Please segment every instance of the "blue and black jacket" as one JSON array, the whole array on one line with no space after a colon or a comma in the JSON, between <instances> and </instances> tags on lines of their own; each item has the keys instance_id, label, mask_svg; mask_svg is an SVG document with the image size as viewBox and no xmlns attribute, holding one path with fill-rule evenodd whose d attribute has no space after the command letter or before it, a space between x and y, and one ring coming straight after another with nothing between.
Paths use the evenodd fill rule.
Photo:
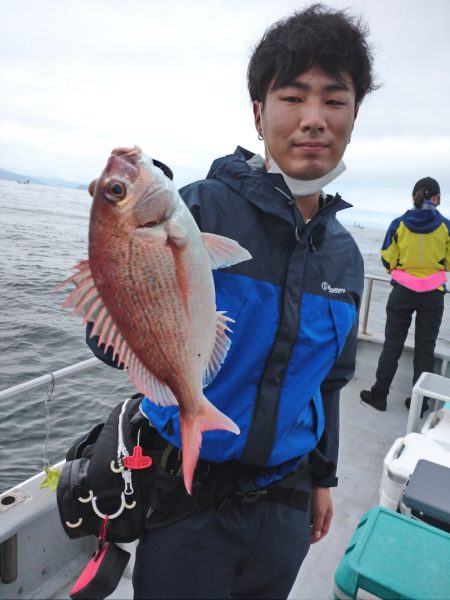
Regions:
<instances>
[{"instance_id":1,"label":"blue and black jacket","mask_svg":"<svg viewBox=\"0 0 450 600\"><path fill-rule=\"evenodd\" d=\"M357 317L363 286L363 260L353 238L336 219L336 212L350 206L337 195L324 197L319 211L308 224L304 223L282 176L253 168L248 162L254 155L239 147L234 154L215 160L206 178L182 188L180 192L201 230L233 238L251 253L253 259L231 267L214 271L217 309L234 319L231 348L217 376L203 392L210 401L237 423L241 431L239 436L223 431L204 432L200 457L206 460L221 462L234 459L246 464L272 467L269 478L258 482L261 487L292 472L302 457L317 447L336 467L338 454L339 392L354 374L357 332ZM142 409L163 437L180 447L179 415L177 406L162 407L144 399ZM319 467L313 478L314 485L332 486L336 484L335 470L324 478ZM100 359L102 353L92 339L88 342Z\"/></svg>"}]
</instances>

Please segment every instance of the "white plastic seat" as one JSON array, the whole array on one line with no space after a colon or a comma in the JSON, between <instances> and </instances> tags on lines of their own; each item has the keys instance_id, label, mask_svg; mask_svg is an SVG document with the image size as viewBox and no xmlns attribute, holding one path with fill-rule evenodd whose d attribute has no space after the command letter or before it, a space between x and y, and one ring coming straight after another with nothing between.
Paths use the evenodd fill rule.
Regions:
<instances>
[{"instance_id":1,"label":"white plastic seat","mask_svg":"<svg viewBox=\"0 0 450 600\"><path fill-rule=\"evenodd\" d=\"M450 450L446 449L436 441L419 433L414 432L403 437L396 439L384 459L383 471L380 483L380 506L396 511L399 506L405 486L420 459L424 459L450 468Z\"/></svg>"},{"instance_id":2,"label":"white plastic seat","mask_svg":"<svg viewBox=\"0 0 450 600\"><path fill-rule=\"evenodd\" d=\"M433 439L449 451L450 451L450 410L446 409L441 409L437 411L430 413L421 429L421 433L426 436Z\"/></svg>"},{"instance_id":3,"label":"white plastic seat","mask_svg":"<svg viewBox=\"0 0 450 600\"><path fill-rule=\"evenodd\" d=\"M443 403L450 401L450 379L446 377L432 373L427 372L423 372L414 386L412 392L409 414L407 424L406 434L419 431L419 421L423 398L426 397L436 400L434 408L436 410L442 407Z\"/></svg>"}]
</instances>

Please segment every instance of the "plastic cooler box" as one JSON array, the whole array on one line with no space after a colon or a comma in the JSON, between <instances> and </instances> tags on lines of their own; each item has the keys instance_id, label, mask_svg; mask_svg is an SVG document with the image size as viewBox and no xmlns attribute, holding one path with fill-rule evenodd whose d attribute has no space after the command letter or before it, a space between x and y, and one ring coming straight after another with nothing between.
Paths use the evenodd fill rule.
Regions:
<instances>
[{"instance_id":1,"label":"plastic cooler box","mask_svg":"<svg viewBox=\"0 0 450 600\"><path fill-rule=\"evenodd\" d=\"M429 437L418 433L411 433L403 437L397 439L388 452L384 460L383 469L380 485L380 499L379 504L384 507L395 511L399 508L404 486L416 467L417 463L421 458L445 466L450 467L450 450L447 450L437 442Z\"/></svg>"},{"instance_id":2,"label":"plastic cooler box","mask_svg":"<svg viewBox=\"0 0 450 600\"><path fill-rule=\"evenodd\" d=\"M380 507L376 507L367 512L362 518L335 573L334 599L370 598L424 600L448 600L450 596L450 534L422 522Z\"/></svg>"},{"instance_id":3,"label":"plastic cooler box","mask_svg":"<svg viewBox=\"0 0 450 600\"><path fill-rule=\"evenodd\" d=\"M416 467L405 488L400 507L401 512L406 515L412 517L417 518L446 531L450 533L450 468L424 460L419 460Z\"/></svg>"},{"instance_id":4,"label":"plastic cooler box","mask_svg":"<svg viewBox=\"0 0 450 600\"><path fill-rule=\"evenodd\" d=\"M421 430L422 434L436 441L449 451L450 451L450 410L446 409L442 409L431 413L427 418Z\"/></svg>"}]
</instances>

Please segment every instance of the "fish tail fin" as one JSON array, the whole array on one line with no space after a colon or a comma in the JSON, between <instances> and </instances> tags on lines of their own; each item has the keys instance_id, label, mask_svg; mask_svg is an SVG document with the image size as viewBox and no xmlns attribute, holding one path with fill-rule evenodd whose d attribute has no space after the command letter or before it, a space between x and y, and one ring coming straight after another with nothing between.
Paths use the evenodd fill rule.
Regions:
<instances>
[{"instance_id":1,"label":"fish tail fin","mask_svg":"<svg viewBox=\"0 0 450 600\"><path fill-rule=\"evenodd\" d=\"M182 447L182 454L183 476L185 487L188 493L192 494L192 483L194 471L198 460L202 441L202 432L210 430L226 430L236 434L240 433L239 427L228 417L211 404L208 400L204 399L204 407L200 413L194 416L182 414L180 420Z\"/></svg>"}]
</instances>

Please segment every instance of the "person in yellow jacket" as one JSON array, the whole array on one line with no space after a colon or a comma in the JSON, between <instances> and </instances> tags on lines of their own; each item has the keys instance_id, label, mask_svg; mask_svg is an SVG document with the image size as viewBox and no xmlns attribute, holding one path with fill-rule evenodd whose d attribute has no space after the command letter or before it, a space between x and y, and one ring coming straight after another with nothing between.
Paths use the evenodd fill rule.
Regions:
<instances>
[{"instance_id":1,"label":"person in yellow jacket","mask_svg":"<svg viewBox=\"0 0 450 600\"><path fill-rule=\"evenodd\" d=\"M438 182L430 177L425 177L415 184L412 195L414 207L392 222L387 232L381 251L382 262L391 275L393 287L386 308L387 316L383 349L379 359L375 383L370 390L363 390L360 394L362 402L380 411L386 411L388 393L397 368L414 312L416 313L415 328L414 365L413 386L423 371L434 372L434 351L444 309L444 294L446 290L446 271L450 271L450 221L441 215L437 208L440 203L440 188ZM428 401L424 399L421 415L428 409ZM405 402L408 408L410 397Z\"/></svg>"}]
</instances>

